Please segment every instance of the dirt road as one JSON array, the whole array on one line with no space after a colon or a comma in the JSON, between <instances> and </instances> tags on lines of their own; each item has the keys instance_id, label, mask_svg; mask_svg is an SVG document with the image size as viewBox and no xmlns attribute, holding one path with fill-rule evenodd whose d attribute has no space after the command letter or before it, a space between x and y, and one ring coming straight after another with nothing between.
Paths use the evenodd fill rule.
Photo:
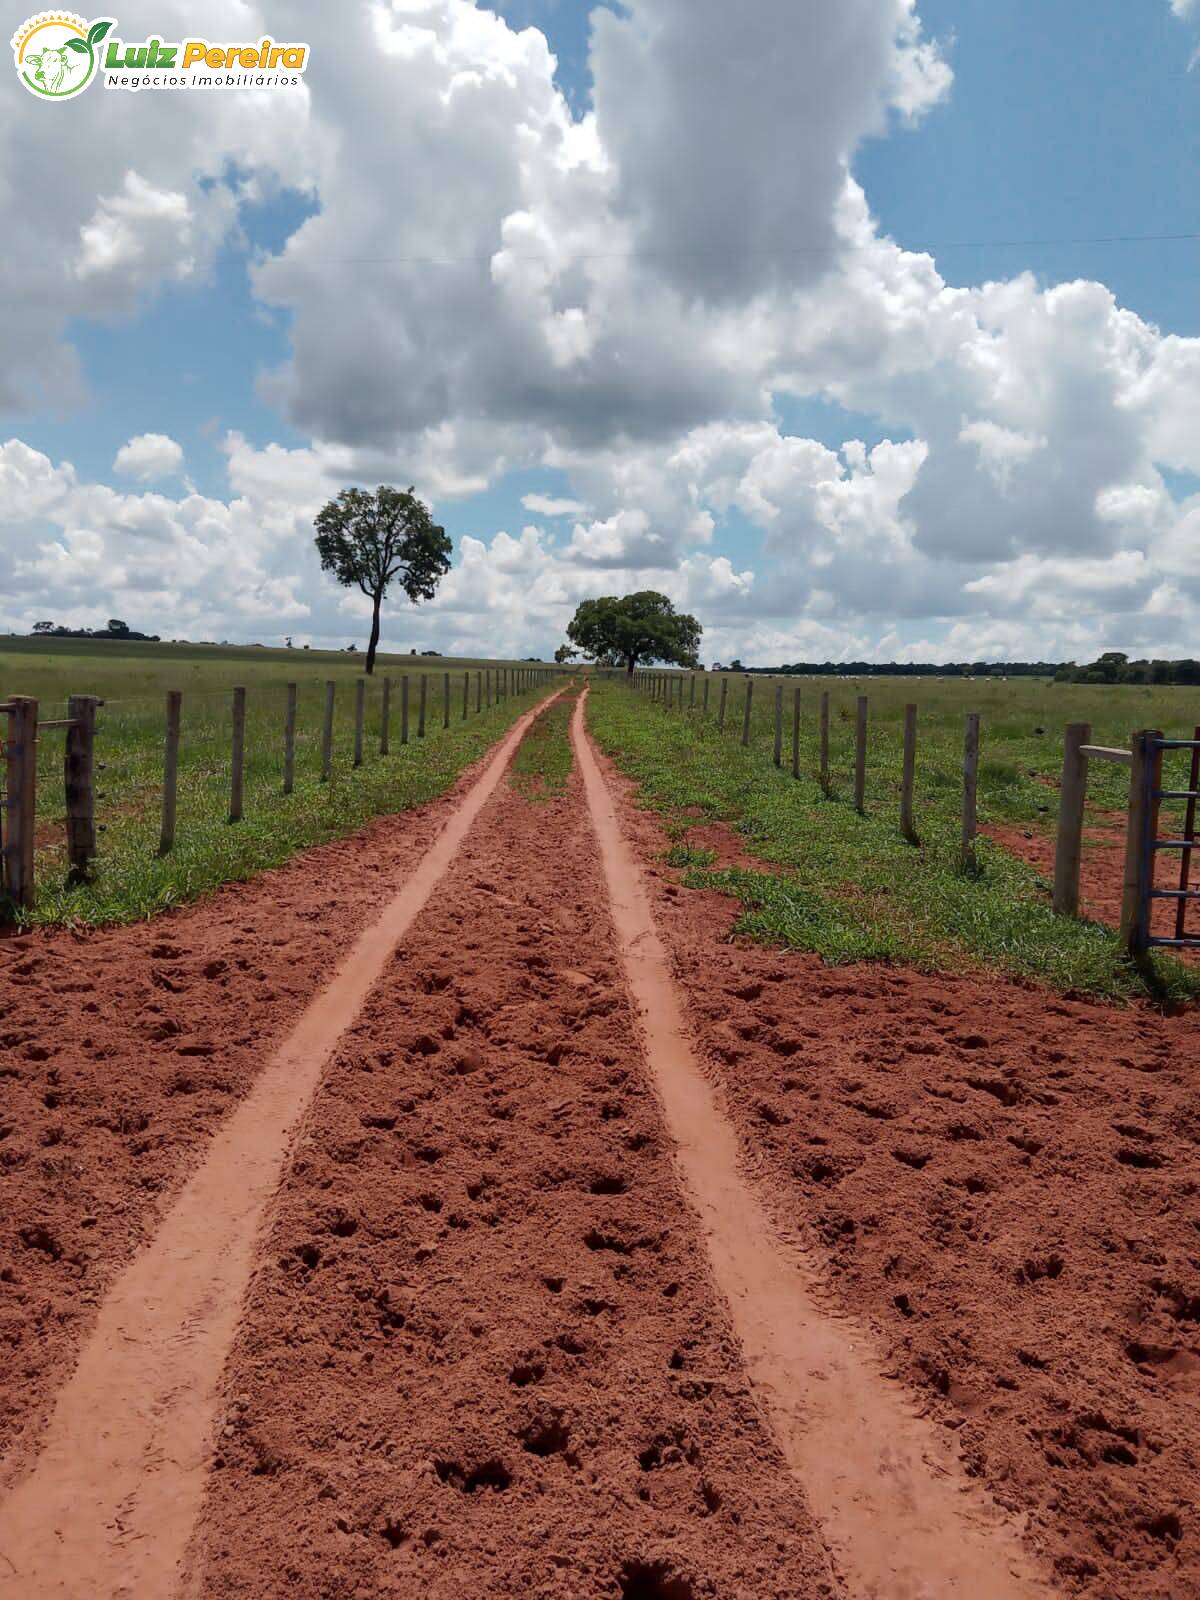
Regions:
<instances>
[{"instance_id":1,"label":"dirt road","mask_svg":"<svg viewBox=\"0 0 1200 1600\"><path fill-rule=\"evenodd\" d=\"M857 1169L825 1087L883 1105L882 1078L905 1092L874 971L857 974L876 1027L852 1030L873 1082L846 1089L841 1040L823 1031L832 993L852 1012L848 974L727 943L728 904L675 890L652 825L599 764L576 718L576 768L562 797L532 800L503 777L512 742L424 824L420 840L348 914L359 924L325 990L304 970L289 985L292 1032L258 1053L211 1043L223 1094L163 1158L164 1208L138 1200L136 1134L109 1145L102 1183L86 1097L58 1107L76 1168L74 1197L127 1206L130 1263L118 1278L119 1245L96 1260L103 1301L42 1350L36 1301L21 1278L26 1256L53 1253L14 1239L5 1329L37 1380L0 1507L0 1595L151 1600L355 1596L665 1600L935 1600L967 1594L1014 1600L1088 1586L1097 1518L1051 1497L1030 1471L997 1472L993 1446L1023 1426L1025 1397L973 1404L954 1369L943 1386L920 1363L1012 1310L984 1269L1027 1247L1013 1219L969 1236L979 1268L924 1305L922 1277L941 1265L932 1230L949 1254L944 1199L911 1182L926 1163L901 1163L887 1129L884 1179L834 1199ZM1096 1595L1188 1594L1143 1582L1187 1581L1187 1518L1111 1553ZM1099 1316L1072 1300L1081 1338L1051 1386L1078 1444L1101 1427L1074 1419L1090 1389L1083 1335ZM908 1343L903 1361L877 1283L900 1275ZM33 1013L22 1021L20 1093L43 1068ZM146 1071L126 1084L130 1116L168 1101ZM239 913L254 934L269 925L269 889L249 886ZM56 1071L71 1085L83 1042L72 1035ZM268 1034L273 1014L250 1010L246 1026ZM157 962L192 972L193 949ZM1162 1471L1138 1442L1134 1470ZM1120 1444L1125 1416L1101 1418ZM289 914L303 920L302 878Z\"/></svg>"}]
</instances>

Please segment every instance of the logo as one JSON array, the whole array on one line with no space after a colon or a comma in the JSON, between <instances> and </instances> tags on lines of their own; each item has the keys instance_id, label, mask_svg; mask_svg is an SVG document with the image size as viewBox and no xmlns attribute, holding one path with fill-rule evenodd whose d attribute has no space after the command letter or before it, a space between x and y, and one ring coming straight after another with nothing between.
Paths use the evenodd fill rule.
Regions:
<instances>
[{"instance_id":1,"label":"logo","mask_svg":"<svg viewBox=\"0 0 1200 1600\"><path fill-rule=\"evenodd\" d=\"M88 25L80 16L64 12L43 12L26 20L11 40L16 68L22 82L31 95L54 100L66 100L82 92L93 80L100 65L99 47L105 36L115 24L115 18L100 18Z\"/></svg>"},{"instance_id":2,"label":"logo","mask_svg":"<svg viewBox=\"0 0 1200 1600\"><path fill-rule=\"evenodd\" d=\"M132 44L111 33L117 25L115 18L100 18L89 23L73 13L42 12L24 22L11 41L17 72L28 92L44 99L65 100L81 93L99 74L108 88L138 90L151 88L196 89L299 85L308 64L309 51L307 43L279 43L266 35L251 43L215 43L200 37L172 43L155 36Z\"/></svg>"}]
</instances>

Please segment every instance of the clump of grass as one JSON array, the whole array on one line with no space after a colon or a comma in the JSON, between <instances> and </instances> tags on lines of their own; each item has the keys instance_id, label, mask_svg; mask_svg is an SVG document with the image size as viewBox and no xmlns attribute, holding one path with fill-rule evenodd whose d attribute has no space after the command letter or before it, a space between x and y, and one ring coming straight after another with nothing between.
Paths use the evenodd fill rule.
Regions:
<instances>
[{"instance_id":1,"label":"clump of grass","mask_svg":"<svg viewBox=\"0 0 1200 1600\"><path fill-rule=\"evenodd\" d=\"M686 882L731 893L745 907L738 931L766 941L816 952L832 964L857 960L905 961L934 970L982 964L1017 978L1040 980L1060 990L1117 1000L1144 995L1170 1004L1200 999L1200 974L1163 954L1135 966L1125 955L1112 928L1056 917L1042 878L986 837L977 839L978 868L967 874L959 865L959 789L948 762L918 769L920 844L911 846L898 833L899 742L874 740L866 816L857 815L840 783L828 799L808 771L797 781L771 764L769 739L742 749L736 730L718 734L713 720L670 712L619 686L600 684L589 698L589 720L601 745L641 786L642 801L678 825L686 812L733 825L764 865L762 872L690 872ZM991 795L1013 803L1014 787L1024 782L1013 762L996 759ZM930 747L950 750L953 730L927 728Z\"/></svg>"},{"instance_id":2,"label":"clump of grass","mask_svg":"<svg viewBox=\"0 0 1200 1600\"><path fill-rule=\"evenodd\" d=\"M515 788L528 800L541 802L560 797L565 791L574 765L569 733L569 724L575 703L575 695L569 694L561 697L539 716L520 744L511 766L511 777Z\"/></svg>"},{"instance_id":3,"label":"clump of grass","mask_svg":"<svg viewBox=\"0 0 1200 1600\"><path fill-rule=\"evenodd\" d=\"M710 866L718 859L716 850L692 848L685 843L677 843L663 853L663 859L667 865L677 868L702 869Z\"/></svg>"}]
</instances>

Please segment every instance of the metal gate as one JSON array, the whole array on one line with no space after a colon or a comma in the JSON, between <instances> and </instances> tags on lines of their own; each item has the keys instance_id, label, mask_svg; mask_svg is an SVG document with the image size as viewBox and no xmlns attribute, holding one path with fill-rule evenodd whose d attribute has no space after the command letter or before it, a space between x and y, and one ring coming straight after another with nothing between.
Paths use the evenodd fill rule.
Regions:
<instances>
[{"instance_id":1,"label":"metal gate","mask_svg":"<svg viewBox=\"0 0 1200 1600\"><path fill-rule=\"evenodd\" d=\"M1144 787L1141 808L1141 853L1138 909L1135 948L1142 951L1152 948L1200 949L1200 917L1195 918L1188 932L1188 909L1191 902L1200 901L1200 889L1191 887L1191 865L1196 846L1197 803L1200 798L1200 726L1191 740L1167 739L1155 734L1145 735L1145 757L1141 765ZM1164 752L1191 751L1189 780L1187 789L1166 789L1161 786ZM1178 836L1159 837L1160 806L1163 801L1185 801L1184 827ZM1152 930L1152 913L1155 900L1172 902L1176 908L1173 937L1155 936ZM1161 854L1179 852L1178 887L1157 888L1157 864Z\"/></svg>"}]
</instances>

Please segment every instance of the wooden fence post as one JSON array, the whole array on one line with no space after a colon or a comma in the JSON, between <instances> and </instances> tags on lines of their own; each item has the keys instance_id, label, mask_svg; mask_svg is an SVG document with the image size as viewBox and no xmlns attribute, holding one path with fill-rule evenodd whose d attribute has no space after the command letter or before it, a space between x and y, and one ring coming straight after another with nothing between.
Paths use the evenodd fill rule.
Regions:
<instances>
[{"instance_id":1,"label":"wooden fence post","mask_svg":"<svg viewBox=\"0 0 1200 1600\"><path fill-rule=\"evenodd\" d=\"M477 715L482 711L482 672L477 670L476 675L476 697L475 711Z\"/></svg>"},{"instance_id":2,"label":"wooden fence post","mask_svg":"<svg viewBox=\"0 0 1200 1600\"><path fill-rule=\"evenodd\" d=\"M728 687L729 680L727 675L722 675L720 695L719 699L718 732L724 732L726 718Z\"/></svg>"},{"instance_id":3,"label":"wooden fence post","mask_svg":"<svg viewBox=\"0 0 1200 1600\"><path fill-rule=\"evenodd\" d=\"M1161 753L1153 750L1153 742L1163 737L1158 730L1140 730L1133 735L1130 789L1120 934L1121 943L1130 954L1137 957L1145 953L1145 935L1150 931L1142 926L1141 909L1145 891L1152 886L1155 873L1154 851L1149 851L1150 859L1147 867L1145 845L1147 832L1153 835L1157 830L1156 807L1149 799L1149 789L1161 787L1158 775L1161 765Z\"/></svg>"},{"instance_id":4,"label":"wooden fence post","mask_svg":"<svg viewBox=\"0 0 1200 1600\"><path fill-rule=\"evenodd\" d=\"M860 695L857 700L855 773L854 788L854 805L859 814L865 814L865 793L868 733L868 698Z\"/></svg>"},{"instance_id":5,"label":"wooden fence post","mask_svg":"<svg viewBox=\"0 0 1200 1600\"><path fill-rule=\"evenodd\" d=\"M830 790L829 763L830 697L828 690L821 693L819 723L819 779L822 790L827 796Z\"/></svg>"},{"instance_id":6,"label":"wooden fence post","mask_svg":"<svg viewBox=\"0 0 1200 1600\"><path fill-rule=\"evenodd\" d=\"M325 686L325 698L322 737L322 758L321 781L326 782L330 780L332 774L333 754L333 735L336 682L328 679Z\"/></svg>"},{"instance_id":7,"label":"wooden fence post","mask_svg":"<svg viewBox=\"0 0 1200 1600\"><path fill-rule=\"evenodd\" d=\"M702 707L702 714L707 717L709 706L710 678L707 673L704 676Z\"/></svg>"},{"instance_id":8,"label":"wooden fence post","mask_svg":"<svg viewBox=\"0 0 1200 1600\"><path fill-rule=\"evenodd\" d=\"M1060 786L1053 888L1053 910L1060 915L1074 916L1078 915L1082 841L1089 759L1082 753L1082 747L1090 742L1091 730L1089 723L1073 723L1065 729L1063 766Z\"/></svg>"},{"instance_id":9,"label":"wooden fence post","mask_svg":"<svg viewBox=\"0 0 1200 1600\"><path fill-rule=\"evenodd\" d=\"M35 828L38 701L33 697L11 696L8 705L7 774L7 801L4 887L16 905L27 910L34 905L34 836Z\"/></svg>"},{"instance_id":10,"label":"wooden fence post","mask_svg":"<svg viewBox=\"0 0 1200 1600\"><path fill-rule=\"evenodd\" d=\"M465 670L463 677L463 691L461 720L466 721L468 716L469 706L469 689L470 675L469 670Z\"/></svg>"},{"instance_id":11,"label":"wooden fence post","mask_svg":"<svg viewBox=\"0 0 1200 1600\"><path fill-rule=\"evenodd\" d=\"M87 883L91 875L90 865L96 854L94 769L94 745L97 698L89 696L70 696L68 700L68 726L66 730L64 765L67 840L69 869L68 882L72 884Z\"/></svg>"},{"instance_id":12,"label":"wooden fence post","mask_svg":"<svg viewBox=\"0 0 1200 1600\"><path fill-rule=\"evenodd\" d=\"M801 720L801 690L798 686L794 692L792 734L792 772L793 778L798 780L800 776Z\"/></svg>"},{"instance_id":13,"label":"wooden fence post","mask_svg":"<svg viewBox=\"0 0 1200 1600\"><path fill-rule=\"evenodd\" d=\"M905 709L902 782L900 825L902 836L911 843L917 843L914 820L914 796L918 709L917 704L907 704Z\"/></svg>"},{"instance_id":14,"label":"wooden fence post","mask_svg":"<svg viewBox=\"0 0 1200 1600\"><path fill-rule=\"evenodd\" d=\"M964 871L974 871L977 865L975 846L979 749L979 715L972 713L965 717L963 780L961 864Z\"/></svg>"},{"instance_id":15,"label":"wooden fence post","mask_svg":"<svg viewBox=\"0 0 1200 1600\"><path fill-rule=\"evenodd\" d=\"M448 729L450 724L450 675L447 670L443 675L443 729Z\"/></svg>"},{"instance_id":16,"label":"wooden fence post","mask_svg":"<svg viewBox=\"0 0 1200 1600\"><path fill-rule=\"evenodd\" d=\"M696 674L693 672L690 676L689 703L689 711L694 710L696 701Z\"/></svg>"},{"instance_id":17,"label":"wooden fence post","mask_svg":"<svg viewBox=\"0 0 1200 1600\"><path fill-rule=\"evenodd\" d=\"M361 677L356 680L354 738L354 748L353 763L356 768L362 766L364 758L364 731L366 679Z\"/></svg>"},{"instance_id":18,"label":"wooden fence post","mask_svg":"<svg viewBox=\"0 0 1200 1600\"><path fill-rule=\"evenodd\" d=\"M407 746L410 741L410 679L409 674L405 673L400 680L401 684L401 746Z\"/></svg>"},{"instance_id":19,"label":"wooden fence post","mask_svg":"<svg viewBox=\"0 0 1200 1600\"><path fill-rule=\"evenodd\" d=\"M485 669L485 698L487 709L491 709L493 701L492 669Z\"/></svg>"},{"instance_id":20,"label":"wooden fence post","mask_svg":"<svg viewBox=\"0 0 1200 1600\"><path fill-rule=\"evenodd\" d=\"M775 768L781 768L782 764L783 703L783 685L776 685L775 694L774 719L774 746L773 755Z\"/></svg>"},{"instance_id":21,"label":"wooden fence post","mask_svg":"<svg viewBox=\"0 0 1200 1600\"><path fill-rule=\"evenodd\" d=\"M744 706L741 739L741 743L744 748L749 746L753 687L753 679L747 674L746 679L746 694Z\"/></svg>"},{"instance_id":22,"label":"wooden fence post","mask_svg":"<svg viewBox=\"0 0 1200 1600\"><path fill-rule=\"evenodd\" d=\"M291 794L294 789L295 744L297 711L298 685L293 682L286 685L283 794Z\"/></svg>"},{"instance_id":23,"label":"wooden fence post","mask_svg":"<svg viewBox=\"0 0 1200 1600\"><path fill-rule=\"evenodd\" d=\"M382 684L381 713L380 752L382 757L389 754L390 746L390 704L392 680L385 674Z\"/></svg>"},{"instance_id":24,"label":"wooden fence post","mask_svg":"<svg viewBox=\"0 0 1200 1600\"><path fill-rule=\"evenodd\" d=\"M423 672L420 676L419 693L418 731L418 739L424 739L426 732L426 726L428 699L428 674Z\"/></svg>"},{"instance_id":25,"label":"wooden fence post","mask_svg":"<svg viewBox=\"0 0 1200 1600\"><path fill-rule=\"evenodd\" d=\"M169 691L166 696L162 817L159 848L159 855L167 854L173 847L176 835L178 760L181 726L181 709L182 695L180 691Z\"/></svg>"},{"instance_id":26,"label":"wooden fence post","mask_svg":"<svg viewBox=\"0 0 1200 1600\"><path fill-rule=\"evenodd\" d=\"M246 689L242 687L234 687L232 702L232 739L229 823L241 821L243 814L244 790L244 761Z\"/></svg>"}]
</instances>

